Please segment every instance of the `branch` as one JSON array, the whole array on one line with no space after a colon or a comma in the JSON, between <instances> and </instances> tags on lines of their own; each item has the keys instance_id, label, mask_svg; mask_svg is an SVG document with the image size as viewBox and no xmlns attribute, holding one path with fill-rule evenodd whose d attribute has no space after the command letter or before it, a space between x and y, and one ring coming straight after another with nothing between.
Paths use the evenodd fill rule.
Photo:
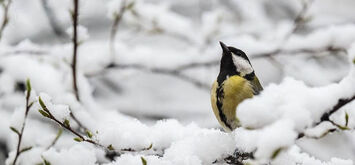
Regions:
<instances>
[{"instance_id":1,"label":"branch","mask_svg":"<svg viewBox=\"0 0 355 165\"><path fill-rule=\"evenodd\" d=\"M251 59L255 59L272 57L280 55L288 55L307 54L312 54L331 53L335 53L342 52L347 53L347 50L344 48L338 47L329 46L319 49L311 49L307 48L292 50L286 50L278 49L270 52L255 54L254 53L251 57Z\"/></svg>"},{"instance_id":2,"label":"branch","mask_svg":"<svg viewBox=\"0 0 355 165\"><path fill-rule=\"evenodd\" d=\"M228 163L226 164L239 165L244 165L243 162L245 160L250 159L254 159L254 152L245 152L241 151L237 148L234 152L233 155L230 155L224 158L223 157L223 162ZM217 159L213 164L218 163Z\"/></svg>"},{"instance_id":3,"label":"branch","mask_svg":"<svg viewBox=\"0 0 355 165\"><path fill-rule=\"evenodd\" d=\"M110 35L110 46L111 58L113 58L115 54L115 49L114 45L117 31L118 31L118 28L124 14L127 6L126 5L126 1L128 0L122 0L121 5L121 7L118 13L115 14L113 23L111 28Z\"/></svg>"},{"instance_id":4,"label":"branch","mask_svg":"<svg viewBox=\"0 0 355 165\"><path fill-rule=\"evenodd\" d=\"M151 72L153 73L169 75L176 77L187 82L191 83L197 87L200 88L209 90L210 89L210 85L208 84L206 84L198 80L188 76L182 73L182 71L183 71L190 68L197 67L195 66L202 64L200 63L194 63L196 64L187 65L174 69L160 68L152 67L148 67L143 65L137 64L111 64L104 68L108 69L112 68L119 69L133 69ZM203 64L206 66L211 66L211 64L209 63L207 64Z\"/></svg>"},{"instance_id":5,"label":"branch","mask_svg":"<svg viewBox=\"0 0 355 165\"><path fill-rule=\"evenodd\" d=\"M312 4L313 4L314 0L308 0L308 2L304 1L302 1L302 8L301 10L297 15L293 21L294 26L293 27L293 28L290 33L286 36L285 40L288 40L290 36L296 32L307 20L305 16L307 13Z\"/></svg>"},{"instance_id":6,"label":"branch","mask_svg":"<svg viewBox=\"0 0 355 165\"><path fill-rule=\"evenodd\" d=\"M204 62L195 62L187 64L182 65L172 69L166 68L150 67L139 64L118 64L112 63L104 67L103 71L90 76L94 76L100 74L108 69L134 69L138 70L147 71L154 73L169 75L183 80L187 82L191 83L197 87L208 90L210 89L210 85L202 82L196 79L190 77L182 73L182 72L190 69L207 67L213 67L219 65L219 60L212 60ZM265 58L269 58L281 55L300 55L305 53L310 54L333 53L343 52L346 53L346 49L338 47L328 46L317 50L305 48L303 49L290 50L286 50L278 49L270 52L255 54L251 54L250 58L253 59Z\"/></svg>"},{"instance_id":7,"label":"branch","mask_svg":"<svg viewBox=\"0 0 355 165\"><path fill-rule=\"evenodd\" d=\"M211 60L213 61L209 61L201 63L195 62L188 64L182 65L176 68L176 70L177 70L181 71L195 68L204 67L212 67L218 65L219 65L219 60Z\"/></svg>"},{"instance_id":8,"label":"branch","mask_svg":"<svg viewBox=\"0 0 355 165\"><path fill-rule=\"evenodd\" d=\"M0 27L0 41L2 38L4 29L5 29L9 21L8 11L10 6L12 2L12 0L8 0L6 4L5 0L3 0L1 4L4 11L3 16L3 20Z\"/></svg>"},{"instance_id":9,"label":"branch","mask_svg":"<svg viewBox=\"0 0 355 165\"><path fill-rule=\"evenodd\" d=\"M80 101L79 93L78 89L77 80L77 56L78 46L79 46L77 33L78 19L78 14L79 0L73 0L74 7L74 11L72 13L73 34L72 40L73 46L73 56L72 71L73 85L74 93L76 97L77 100Z\"/></svg>"},{"instance_id":10,"label":"branch","mask_svg":"<svg viewBox=\"0 0 355 165\"><path fill-rule=\"evenodd\" d=\"M47 150L54 146L55 145L62 134L63 130L60 128L58 131L57 135L56 136L53 140L51 144L46 148Z\"/></svg>"},{"instance_id":11,"label":"branch","mask_svg":"<svg viewBox=\"0 0 355 165\"><path fill-rule=\"evenodd\" d=\"M55 14L51 8L48 3L48 0L41 0L41 2L44 12L45 12L48 19L50 25L55 35L61 38L66 39L69 37L67 35L59 24L58 18L57 18Z\"/></svg>"},{"instance_id":12,"label":"branch","mask_svg":"<svg viewBox=\"0 0 355 165\"><path fill-rule=\"evenodd\" d=\"M70 115L73 120L78 124L79 128L79 130L88 130L88 128L83 125L77 118L72 111L71 113L70 111Z\"/></svg>"},{"instance_id":13,"label":"branch","mask_svg":"<svg viewBox=\"0 0 355 165\"><path fill-rule=\"evenodd\" d=\"M355 95L350 98L343 99L339 99L336 105L332 106L334 107L326 113L323 114L319 122L315 124L317 125L324 121L330 121L330 116L336 112L344 106L353 101L354 99L355 101Z\"/></svg>"},{"instance_id":14,"label":"branch","mask_svg":"<svg viewBox=\"0 0 355 165\"><path fill-rule=\"evenodd\" d=\"M337 104L335 104L332 108L322 115L319 122L315 123L313 127L317 126L323 122L327 121L331 123L339 129L343 130L350 129L348 128L340 125L331 120L330 121L330 116L339 110L346 105L354 100L355 100L355 95L349 98L345 98L347 99L342 98L338 100ZM312 138L320 138L324 136L329 133L336 131L338 129L331 129L327 131L326 132L326 133L320 137L309 137ZM299 139L305 137L305 133L301 132L300 134L299 132L297 139Z\"/></svg>"},{"instance_id":15,"label":"branch","mask_svg":"<svg viewBox=\"0 0 355 165\"><path fill-rule=\"evenodd\" d=\"M252 58L268 57L269 58L275 63L279 64L276 59L273 58L273 55L279 54L282 50L283 45L288 42L289 38L304 24L307 20L305 16L313 2L313 0L309 0L308 2L304 1L303 1L301 10L297 15L293 21L293 26L291 31L283 38L280 46L276 49L271 52L267 53L264 53L257 55L252 56Z\"/></svg>"},{"instance_id":16,"label":"branch","mask_svg":"<svg viewBox=\"0 0 355 165\"><path fill-rule=\"evenodd\" d=\"M38 100L42 109L39 110L39 111L44 117L48 118L58 124L63 128L70 132L77 137L73 139L76 141L81 142L87 142L92 144L106 151L106 153L115 153L112 155L121 155L122 153L129 152L137 152L146 151L152 149L152 143L149 147L137 150L130 148L124 148L119 150L115 150L112 145L106 146L92 139L92 135L93 136L91 132L87 130L86 132L87 136L82 135L78 132L73 129L70 125L69 121L66 119L62 122L57 119L50 111L45 104L41 98L40 96Z\"/></svg>"},{"instance_id":17,"label":"branch","mask_svg":"<svg viewBox=\"0 0 355 165\"><path fill-rule=\"evenodd\" d=\"M21 146L22 139L25 126L28 113L30 109L33 104L33 102L29 103L29 101L31 93L31 85L29 80L27 80L26 83L27 92L26 93L26 107L25 112L24 121L21 128L20 132L13 127L10 127L10 129L18 135L18 141L16 151L15 157L13 162L12 165L16 165L16 163L20 154L31 149L31 147L20 150Z\"/></svg>"},{"instance_id":18,"label":"branch","mask_svg":"<svg viewBox=\"0 0 355 165\"><path fill-rule=\"evenodd\" d=\"M27 49L25 50L21 50L7 51L3 53L2 52L2 56L1 54L0 57L5 56L20 55L24 55L24 54L40 56L44 55L48 55L50 53L46 51L36 50Z\"/></svg>"}]
</instances>

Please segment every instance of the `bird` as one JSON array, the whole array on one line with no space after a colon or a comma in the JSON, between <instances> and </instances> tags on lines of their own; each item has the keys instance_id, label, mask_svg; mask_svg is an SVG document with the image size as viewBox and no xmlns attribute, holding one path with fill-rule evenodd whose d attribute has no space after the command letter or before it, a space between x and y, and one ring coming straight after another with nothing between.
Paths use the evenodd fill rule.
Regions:
<instances>
[{"instance_id":1,"label":"bird","mask_svg":"<svg viewBox=\"0 0 355 165\"><path fill-rule=\"evenodd\" d=\"M246 99L251 98L255 95L258 95L263 89L262 85L257 77L250 61L246 54L241 50L230 46L226 46L223 42L219 41L220 45L222 49L222 56L220 62L220 70L216 80L214 82L211 89L211 103L214 114L220 124L226 132L230 132L241 126L238 118L236 115L237 107L240 103Z\"/></svg>"}]
</instances>

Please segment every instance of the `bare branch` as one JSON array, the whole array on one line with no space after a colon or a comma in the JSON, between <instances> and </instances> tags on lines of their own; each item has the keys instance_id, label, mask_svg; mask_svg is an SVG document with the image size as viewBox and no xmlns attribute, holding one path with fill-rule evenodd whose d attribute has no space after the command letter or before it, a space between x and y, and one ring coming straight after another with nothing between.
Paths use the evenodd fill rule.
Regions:
<instances>
[{"instance_id":1,"label":"bare branch","mask_svg":"<svg viewBox=\"0 0 355 165\"><path fill-rule=\"evenodd\" d=\"M127 6L126 5L126 1L128 0L122 0L121 3L121 7L118 13L115 14L113 23L111 28L110 35L110 49L111 57L112 59L115 55L115 48L114 43L115 45L115 40L119 25L125 12Z\"/></svg>"},{"instance_id":2,"label":"bare branch","mask_svg":"<svg viewBox=\"0 0 355 165\"><path fill-rule=\"evenodd\" d=\"M21 50L7 51L3 53L0 57L14 55L22 55L26 54L31 55L39 55L37 56L46 55L50 52L37 50L33 50L27 49L29 50Z\"/></svg>"},{"instance_id":3,"label":"bare branch","mask_svg":"<svg viewBox=\"0 0 355 165\"><path fill-rule=\"evenodd\" d=\"M51 144L46 148L47 150L54 146L57 142L61 135L63 131L64 130L60 128L58 131L57 135L56 136L53 140Z\"/></svg>"},{"instance_id":4,"label":"bare branch","mask_svg":"<svg viewBox=\"0 0 355 165\"><path fill-rule=\"evenodd\" d=\"M281 54L279 53L282 52L282 48L284 44L288 42L289 38L303 25L306 21L307 20L305 16L313 2L313 0L306 1L308 2L303 1L301 10L297 15L293 21L293 26L290 32L283 38L280 46L276 49L268 53L260 53L262 54L252 56L252 58L259 58L263 57L272 58L270 57L277 54ZM275 63L277 63L277 60L273 58L271 60ZM300 50L301 52L303 51L301 50ZM310 51L312 51L311 49Z\"/></svg>"},{"instance_id":5,"label":"bare branch","mask_svg":"<svg viewBox=\"0 0 355 165\"><path fill-rule=\"evenodd\" d=\"M80 101L78 86L77 81L77 55L79 43L78 42L77 30L78 24L79 4L79 0L73 0L74 10L72 13L73 34L72 38L73 48L73 56L72 69L73 87L75 95L77 100Z\"/></svg>"},{"instance_id":6,"label":"bare branch","mask_svg":"<svg viewBox=\"0 0 355 165\"><path fill-rule=\"evenodd\" d=\"M89 129L83 125L77 118L72 111L71 113L70 111L70 115L73 120L77 123L79 127L79 131L84 132L86 132L84 131Z\"/></svg>"},{"instance_id":7,"label":"bare branch","mask_svg":"<svg viewBox=\"0 0 355 165\"><path fill-rule=\"evenodd\" d=\"M49 7L48 0L41 0L41 3L44 10L48 19L50 25L55 35L56 35L62 39L67 39L68 37L68 36L64 31L62 27L60 25L57 17L50 6Z\"/></svg>"},{"instance_id":8,"label":"bare branch","mask_svg":"<svg viewBox=\"0 0 355 165\"><path fill-rule=\"evenodd\" d=\"M342 52L346 53L347 51L345 48L329 46L328 46L321 49L311 49L307 48L292 50L286 50L278 49L270 52L255 54L254 53L251 57L252 59L265 58L282 55L288 55L307 54L311 54L315 55L325 53L335 53Z\"/></svg>"},{"instance_id":9,"label":"bare branch","mask_svg":"<svg viewBox=\"0 0 355 165\"><path fill-rule=\"evenodd\" d=\"M1 4L3 8L4 12L3 13L3 20L0 27L0 41L2 38L4 29L5 29L9 21L9 16L8 11L9 13L9 8L12 2L12 0L8 0L7 2L7 4L4 0Z\"/></svg>"},{"instance_id":10,"label":"bare branch","mask_svg":"<svg viewBox=\"0 0 355 165\"><path fill-rule=\"evenodd\" d=\"M285 38L285 41L289 39L289 37L297 31L300 27L304 25L305 22L306 24L307 18L305 17L308 11L312 4L313 4L314 0L309 0L306 2L307 1L303 1L302 5L302 9L301 10L298 14L293 21L294 27L293 25L293 29L290 32Z\"/></svg>"},{"instance_id":11,"label":"bare branch","mask_svg":"<svg viewBox=\"0 0 355 165\"><path fill-rule=\"evenodd\" d=\"M182 73L182 71L188 69L188 68L197 67L193 65L188 65L184 66L179 69L174 69L160 68L148 67L143 65L137 64L111 64L105 68L125 69L133 69L151 72L153 73L162 74L173 76L185 81L191 83L197 87L204 89L210 89L210 85L208 84L206 84L198 80L188 76ZM205 64L205 66L210 66L209 62L208 64Z\"/></svg>"}]
</instances>

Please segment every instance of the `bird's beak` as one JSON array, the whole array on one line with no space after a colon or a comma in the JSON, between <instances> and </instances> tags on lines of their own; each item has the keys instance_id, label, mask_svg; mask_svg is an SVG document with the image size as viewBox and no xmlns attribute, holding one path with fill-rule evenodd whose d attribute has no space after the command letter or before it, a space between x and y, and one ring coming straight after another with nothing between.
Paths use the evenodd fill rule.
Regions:
<instances>
[{"instance_id":1,"label":"bird's beak","mask_svg":"<svg viewBox=\"0 0 355 165\"><path fill-rule=\"evenodd\" d=\"M223 51L224 52L228 52L230 50L228 48L223 42L219 41L220 44Z\"/></svg>"}]
</instances>

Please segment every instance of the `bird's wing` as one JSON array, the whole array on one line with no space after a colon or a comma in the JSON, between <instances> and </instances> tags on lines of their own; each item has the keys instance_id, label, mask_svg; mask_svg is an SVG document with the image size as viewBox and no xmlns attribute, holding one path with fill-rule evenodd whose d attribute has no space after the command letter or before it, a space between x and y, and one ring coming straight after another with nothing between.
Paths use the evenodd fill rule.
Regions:
<instances>
[{"instance_id":1,"label":"bird's wing","mask_svg":"<svg viewBox=\"0 0 355 165\"><path fill-rule=\"evenodd\" d=\"M258 95L263 89L263 88L259 81L257 77L255 76L253 80L249 82L251 83L249 84L251 84L253 89L253 93L254 95Z\"/></svg>"}]
</instances>

